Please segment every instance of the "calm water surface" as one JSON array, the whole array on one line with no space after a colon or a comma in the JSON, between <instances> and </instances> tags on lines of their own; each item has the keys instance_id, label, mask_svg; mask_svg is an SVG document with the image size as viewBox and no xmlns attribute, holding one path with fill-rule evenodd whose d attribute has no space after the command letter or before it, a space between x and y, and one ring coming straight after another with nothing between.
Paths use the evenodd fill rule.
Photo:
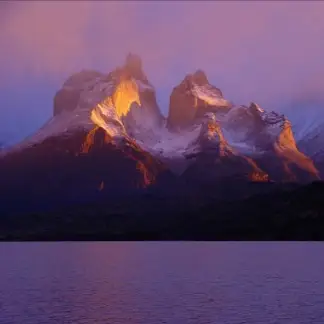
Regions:
<instances>
[{"instance_id":1,"label":"calm water surface","mask_svg":"<svg viewBox=\"0 0 324 324\"><path fill-rule=\"evenodd\" d=\"M0 243L0 324L90 323L137 324L228 323L235 324L258 323L324 324L324 244L315 243L157 243Z\"/></svg>"}]
</instances>

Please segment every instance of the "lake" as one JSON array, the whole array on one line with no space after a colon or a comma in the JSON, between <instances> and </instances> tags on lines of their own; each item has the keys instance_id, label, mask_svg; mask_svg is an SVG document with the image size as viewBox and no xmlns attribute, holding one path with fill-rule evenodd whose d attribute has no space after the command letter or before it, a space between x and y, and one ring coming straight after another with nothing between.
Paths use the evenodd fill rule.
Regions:
<instances>
[{"instance_id":1,"label":"lake","mask_svg":"<svg viewBox=\"0 0 324 324\"><path fill-rule=\"evenodd\" d=\"M138 242L94 243L60 242L58 243L0 243L0 324L101 323L106 324L156 324L161 323L234 324L291 323L324 324L324 243L259 243L219 242L215 243L201 242Z\"/></svg>"}]
</instances>

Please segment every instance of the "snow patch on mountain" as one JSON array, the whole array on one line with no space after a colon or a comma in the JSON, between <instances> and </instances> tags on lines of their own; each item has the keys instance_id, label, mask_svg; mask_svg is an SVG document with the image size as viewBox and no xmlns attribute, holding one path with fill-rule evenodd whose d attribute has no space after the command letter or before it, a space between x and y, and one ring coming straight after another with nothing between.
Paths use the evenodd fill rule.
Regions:
<instances>
[{"instance_id":1,"label":"snow patch on mountain","mask_svg":"<svg viewBox=\"0 0 324 324\"><path fill-rule=\"evenodd\" d=\"M206 113L202 122L200 129L199 136L192 141L188 146L186 153L187 156L193 156L202 152L209 153L214 153L218 157L224 157L229 153L233 153L232 149L229 146L225 139L215 113Z\"/></svg>"},{"instance_id":2,"label":"snow patch on mountain","mask_svg":"<svg viewBox=\"0 0 324 324\"><path fill-rule=\"evenodd\" d=\"M144 150L163 159L185 159L190 155L202 152L211 153L218 157L235 156L245 160L257 170L252 159L269 153L289 164L295 164L300 168L315 175L319 174L312 161L298 150L292 131L291 124L285 116L274 112L267 112L254 102L247 106L236 106L224 98L222 92L217 88L210 85L204 72L200 71L188 76L173 90L170 100L170 111L167 122L160 116L156 102L154 87L149 83L141 68L141 63L137 56L131 56L123 68L118 68L107 75L94 71L83 71L69 78L55 96L54 105L54 116L35 134L13 148L13 150L21 149L40 142L49 137L58 136L67 136L80 128L88 132L97 127L103 128L112 140L128 139L131 143L135 141Z\"/></svg>"},{"instance_id":3,"label":"snow patch on mountain","mask_svg":"<svg viewBox=\"0 0 324 324\"><path fill-rule=\"evenodd\" d=\"M81 84L77 83L76 86L81 89L80 96L77 106L61 111L59 114L55 115L38 131L20 143L14 146L10 151L16 150L20 150L27 147L41 142L47 138L57 136L62 134L66 136L72 133L77 129L83 129L87 131L91 130L94 126L93 122L91 119L91 112L93 107L107 97L111 96L113 91L113 82L101 82L102 78L95 78L97 79L86 82L86 84ZM69 91L72 87L71 82L65 85L66 88L62 89ZM102 127L103 123L99 126ZM106 109L107 112L110 109Z\"/></svg>"},{"instance_id":4,"label":"snow patch on mountain","mask_svg":"<svg viewBox=\"0 0 324 324\"><path fill-rule=\"evenodd\" d=\"M193 95L203 101L209 105L214 106L226 107L230 105L229 101L225 100L215 89L215 88L208 84L207 84L200 86L194 83L192 85L191 92Z\"/></svg>"},{"instance_id":5,"label":"snow patch on mountain","mask_svg":"<svg viewBox=\"0 0 324 324\"><path fill-rule=\"evenodd\" d=\"M91 119L94 124L101 128L105 130L107 134L113 138L126 137L126 131L124 126L120 120L117 114L115 108L108 102L111 100L106 100L103 102L98 104L92 109L91 114Z\"/></svg>"},{"instance_id":6,"label":"snow patch on mountain","mask_svg":"<svg viewBox=\"0 0 324 324\"><path fill-rule=\"evenodd\" d=\"M140 139L136 138L137 142L146 150L150 152L155 155L168 158L175 157L183 157L187 150L188 145L199 136L201 127L201 125L196 125L189 130L185 130L177 132L170 132L165 126L155 130L154 133L154 137L152 141L149 141L147 137Z\"/></svg>"},{"instance_id":7,"label":"snow patch on mountain","mask_svg":"<svg viewBox=\"0 0 324 324\"><path fill-rule=\"evenodd\" d=\"M314 98L308 98L308 100L300 103L294 103L290 109L285 112L289 117L292 123L292 127L297 144L301 151L312 158L317 163L318 161L321 165L324 160L324 118L323 101L314 101Z\"/></svg>"}]
</instances>

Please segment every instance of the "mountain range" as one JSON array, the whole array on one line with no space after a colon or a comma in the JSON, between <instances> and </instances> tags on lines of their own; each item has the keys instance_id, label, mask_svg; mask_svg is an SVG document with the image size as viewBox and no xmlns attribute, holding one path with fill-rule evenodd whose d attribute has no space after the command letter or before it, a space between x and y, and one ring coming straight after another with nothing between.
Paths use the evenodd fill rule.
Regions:
<instances>
[{"instance_id":1,"label":"mountain range","mask_svg":"<svg viewBox=\"0 0 324 324\"><path fill-rule=\"evenodd\" d=\"M198 197L210 196L216 199L236 199L282 186L308 183L320 180L324 174L324 151L321 146L324 135L324 123L300 125L293 130L293 124L285 116L274 111L266 111L253 101L247 105L238 105L225 98L221 90L210 83L204 71L200 70L186 76L171 92L168 115L164 118L157 103L155 89L146 76L140 56L129 54L126 58L124 65L106 74L90 70L84 70L69 77L54 96L52 117L41 129L18 144L0 151L0 192L2 199L0 210L5 213L19 213L101 201L118 201L148 194L178 199L194 199Z\"/></svg>"}]
</instances>

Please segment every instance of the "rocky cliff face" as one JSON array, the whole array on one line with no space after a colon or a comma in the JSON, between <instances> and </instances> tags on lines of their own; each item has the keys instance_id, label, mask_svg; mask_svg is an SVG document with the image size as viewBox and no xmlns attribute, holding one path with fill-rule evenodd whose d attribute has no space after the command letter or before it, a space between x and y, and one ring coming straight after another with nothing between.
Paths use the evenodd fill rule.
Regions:
<instances>
[{"instance_id":1,"label":"rocky cliff face","mask_svg":"<svg viewBox=\"0 0 324 324\"><path fill-rule=\"evenodd\" d=\"M80 72L73 75L67 79L60 90L55 94L53 106L53 115L56 116L60 114L61 112L70 110L71 111L75 109L78 105L80 100L81 94L86 88L94 85L96 80L104 81L105 77L104 75L96 71L86 70Z\"/></svg>"},{"instance_id":2,"label":"rocky cliff face","mask_svg":"<svg viewBox=\"0 0 324 324\"><path fill-rule=\"evenodd\" d=\"M54 116L58 115L62 112L72 111L78 108L89 109L93 107L104 100L114 92L114 99L119 101L119 107L116 109L121 109L125 110L125 107L120 108L124 104L123 100L132 92L138 92L138 98L133 101L142 103L141 116L145 119L144 123L150 123L150 126L158 125L162 122L163 118L157 105L154 87L149 82L142 68L142 64L141 60L137 55L129 54L126 59L125 63L122 67L118 68L106 75L95 71L89 71L85 70L73 75L64 83L62 88L56 94L54 98ZM136 114L137 109L133 109L133 114ZM131 110L130 106L126 109ZM123 115L126 116L125 112Z\"/></svg>"},{"instance_id":3,"label":"rocky cliff face","mask_svg":"<svg viewBox=\"0 0 324 324\"><path fill-rule=\"evenodd\" d=\"M311 159L299 151L296 144L290 123L285 116L272 112L267 112L253 102L248 106L236 106L224 99L221 91L215 87L209 84L207 77L203 72L199 71L186 77L173 91L171 95L168 122L168 126L172 131L187 129L196 124L201 124L202 116L213 115L217 122L219 149L218 154L222 155L222 147L226 148L224 152L236 152L235 156L240 155L243 160L249 159L259 170L264 170L271 180L282 181L309 181L319 179L319 173ZM209 138L208 145L212 145L215 141Z\"/></svg>"},{"instance_id":4,"label":"rocky cliff face","mask_svg":"<svg viewBox=\"0 0 324 324\"><path fill-rule=\"evenodd\" d=\"M89 132L80 129L67 136L51 137L39 143L20 151L9 154L0 160L0 175L1 179L0 192L3 203L0 207L0 211L6 212L29 211L41 209L56 208L57 206L75 204L99 200L109 200L133 195L151 186L156 186L163 177L172 177L164 165L148 153L144 151L134 142L125 141L117 146L113 144L112 140L102 128L96 128Z\"/></svg>"},{"instance_id":5,"label":"rocky cliff face","mask_svg":"<svg viewBox=\"0 0 324 324\"><path fill-rule=\"evenodd\" d=\"M267 173L260 169L254 161L250 158L241 154L236 150L232 148L226 140L221 129L220 125L215 113L207 113L204 118L199 137L192 142L188 147L186 157L189 159L195 159L195 161L185 172L185 176L191 178L199 182L214 182L220 180L231 179L249 181L261 181L266 182L270 180Z\"/></svg>"},{"instance_id":6,"label":"rocky cliff face","mask_svg":"<svg viewBox=\"0 0 324 324\"><path fill-rule=\"evenodd\" d=\"M181 83L173 89L170 99L169 112L167 122L168 128L171 130L177 130L185 128L189 126L193 123L200 117L204 116L205 113L227 111L231 105L228 101L224 99L221 91L217 88L209 84L206 74L203 71L199 70L191 75L187 75Z\"/></svg>"},{"instance_id":7,"label":"rocky cliff face","mask_svg":"<svg viewBox=\"0 0 324 324\"><path fill-rule=\"evenodd\" d=\"M298 179L302 179L315 180L319 178L319 173L311 159L299 151L296 144L292 130L291 124L284 115L281 115L274 112L266 112L253 102L249 107L241 106L233 108L228 114L225 119L224 126L227 131L227 133L233 144L239 146L243 144L243 150L249 150L249 155L253 156L269 173L271 179L279 181L284 179L286 181L294 181Z\"/></svg>"},{"instance_id":8,"label":"rocky cliff face","mask_svg":"<svg viewBox=\"0 0 324 324\"><path fill-rule=\"evenodd\" d=\"M55 96L53 117L36 133L11 149L3 152L0 161L0 175L3 180L0 185L0 192L12 207L21 203L27 206L64 204L102 197L113 197L137 192L147 188L162 186L165 194L176 191L177 183L185 183L188 188L195 190L202 185L211 185L221 193L223 186L227 186L227 194L244 183L278 181L311 181L319 178L319 173L311 159L298 150L289 120L285 116L272 112L267 112L254 103L238 106L226 100L219 89L210 84L205 73L201 69L186 77L173 91L170 97L169 115L166 124L157 105L154 88L143 71L142 63L138 55L128 54L124 65L107 74L85 70L71 76Z\"/></svg>"},{"instance_id":9,"label":"rocky cliff face","mask_svg":"<svg viewBox=\"0 0 324 324\"><path fill-rule=\"evenodd\" d=\"M172 177L163 163L139 146L131 134L139 128L149 128L159 124L161 118L155 99L155 92L141 69L141 62L135 55L129 55L123 67L116 69L107 75L91 71L82 71L70 77L55 96L53 117L36 133L7 152L0 161L0 165L2 181L0 187L1 197L7 197L9 208L15 208L15 201L23 200L27 207L50 206L63 203L67 204L81 200L95 199L104 195L113 196L133 194L138 190L156 185L160 176Z\"/></svg>"}]
</instances>

